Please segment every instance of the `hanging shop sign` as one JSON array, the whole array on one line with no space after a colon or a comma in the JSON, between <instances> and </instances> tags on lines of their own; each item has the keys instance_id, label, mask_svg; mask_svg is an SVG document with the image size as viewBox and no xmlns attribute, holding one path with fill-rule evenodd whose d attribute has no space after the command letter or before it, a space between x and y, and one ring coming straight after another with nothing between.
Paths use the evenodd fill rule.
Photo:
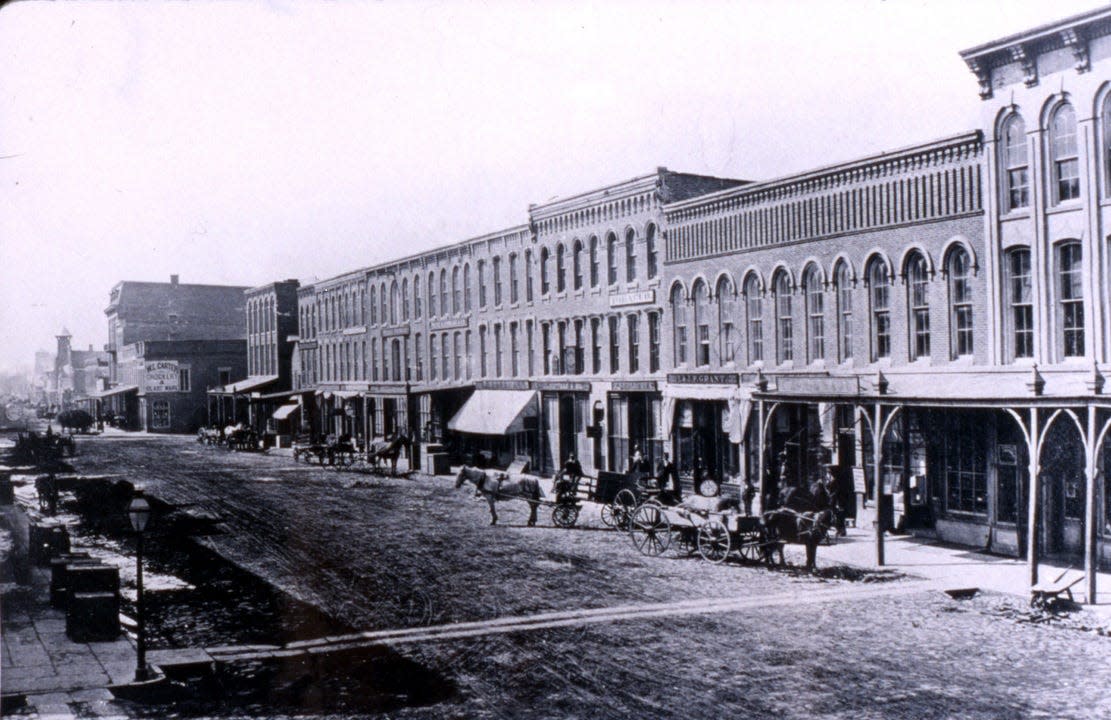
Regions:
<instances>
[{"instance_id":1,"label":"hanging shop sign","mask_svg":"<svg viewBox=\"0 0 1111 720\"><path fill-rule=\"evenodd\" d=\"M615 392L654 392L658 390L658 386L656 381L613 381L611 384L611 390Z\"/></svg>"},{"instance_id":2,"label":"hanging shop sign","mask_svg":"<svg viewBox=\"0 0 1111 720\"><path fill-rule=\"evenodd\" d=\"M589 393L592 385L588 382L558 381L536 381L535 386L538 390L554 392L576 392Z\"/></svg>"},{"instance_id":3,"label":"hanging shop sign","mask_svg":"<svg viewBox=\"0 0 1111 720\"><path fill-rule=\"evenodd\" d=\"M481 380L476 383L476 389L507 390L530 390L529 380Z\"/></svg>"}]
</instances>

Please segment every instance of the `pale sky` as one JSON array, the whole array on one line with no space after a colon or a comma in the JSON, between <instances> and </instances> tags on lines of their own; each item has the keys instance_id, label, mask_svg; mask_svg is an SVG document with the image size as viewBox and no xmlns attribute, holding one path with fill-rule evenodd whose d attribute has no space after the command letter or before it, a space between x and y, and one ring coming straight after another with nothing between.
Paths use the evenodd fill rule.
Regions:
<instances>
[{"instance_id":1,"label":"pale sky","mask_svg":"<svg viewBox=\"0 0 1111 720\"><path fill-rule=\"evenodd\" d=\"M749 179L766 179L974 129L980 120L977 85L957 51L1099 6L1092 0L1008 0L656 2L24 2L0 8L0 367L30 366L36 348L53 350L55 333L67 325L78 349L105 344L108 291L119 279L165 281L175 272L186 282L255 285L289 277L312 280L522 223L529 205L650 172L657 167Z\"/></svg>"}]
</instances>

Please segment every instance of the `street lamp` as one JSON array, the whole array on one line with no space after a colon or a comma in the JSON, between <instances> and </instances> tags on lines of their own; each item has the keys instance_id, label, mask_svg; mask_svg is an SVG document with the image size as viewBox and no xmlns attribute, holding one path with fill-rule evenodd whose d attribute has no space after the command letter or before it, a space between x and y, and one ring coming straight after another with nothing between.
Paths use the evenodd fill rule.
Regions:
<instances>
[{"instance_id":1,"label":"street lamp","mask_svg":"<svg viewBox=\"0 0 1111 720\"><path fill-rule=\"evenodd\" d=\"M149 503L145 498L141 489L136 489L128 508L128 514L131 525L136 534L137 544L136 566L137 570L137 664L135 678L136 682L142 682L150 679L151 674L146 662L146 652L143 604L143 572L142 565L143 543L143 535L151 515L151 508Z\"/></svg>"}]
</instances>

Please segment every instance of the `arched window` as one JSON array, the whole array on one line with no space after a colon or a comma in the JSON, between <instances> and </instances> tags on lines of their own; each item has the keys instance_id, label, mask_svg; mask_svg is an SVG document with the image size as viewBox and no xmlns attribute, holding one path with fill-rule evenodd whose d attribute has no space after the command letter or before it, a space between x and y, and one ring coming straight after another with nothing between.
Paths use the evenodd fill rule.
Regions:
<instances>
[{"instance_id":1,"label":"arched window","mask_svg":"<svg viewBox=\"0 0 1111 720\"><path fill-rule=\"evenodd\" d=\"M657 239L656 237L657 231L655 224L649 224L646 231L647 276L649 280L656 278L658 273L658 262Z\"/></svg>"},{"instance_id":2,"label":"arched window","mask_svg":"<svg viewBox=\"0 0 1111 720\"><path fill-rule=\"evenodd\" d=\"M1005 211L1023 208L1029 206L1029 187L1028 156L1024 121L1018 114L1014 114L1003 124L1001 150L1002 170L1001 175L1004 183L1003 202Z\"/></svg>"},{"instance_id":3,"label":"arched window","mask_svg":"<svg viewBox=\"0 0 1111 720\"><path fill-rule=\"evenodd\" d=\"M557 292L561 293L566 291L565 246L561 243L556 246L556 278Z\"/></svg>"},{"instance_id":4,"label":"arched window","mask_svg":"<svg viewBox=\"0 0 1111 720\"><path fill-rule=\"evenodd\" d=\"M450 311L450 298L448 280L448 275L446 268L442 268L440 272L439 284L440 298L439 300L440 304L441 315L448 315Z\"/></svg>"},{"instance_id":5,"label":"arched window","mask_svg":"<svg viewBox=\"0 0 1111 720\"><path fill-rule=\"evenodd\" d=\"M591 289L598 286L600 277L600 267L598 241L597 236L592 236L589 241L590 284Z\"/></svg>"},{"instance_id":6,"label":"arched window","mask_svg":"<svg viewBox=\"0 0 1111 720\"><path fill-rule=\"evenodd\" d=\"M635 235L634 230L630 228L626 231L625 242L626 268L626 281L630 283L636 281L636 258Z\"/></svg>"},{"instance_id":7,"label":"arched window","mask_svg":"<svg viewBox=\"0 0 1111 720\"><path fill-rule=\"evenodd\" d=\"M824 294L824 290L820 271L817 265L811 264L804 273L803 282L806 303L808 358L810 362L824 360L825 356Z\"/></svg>"},{"instance_id":8,"label":"arched window","mask_svg":"<svg viewBox=\"0 0 1111 720\"><path fill-rule=\"evenodd\" d=\"M868 274L872 320L872 360L890 357L890 275L887 264L882 260L877 258L869 265Z\"/></svg>"},{"instance_id":9,"label":"arched window","mask_svg":"<svg viewBox=\"0 0 1111 720\"><path fill-rule=\"evenodd\" d=\"M404 278L402 284L401 297L402 295L402 320L407 322L410 318L409 291L409 283L408 278ZM357 299L358 304L357 307L361 306L361 294Z\"/></svg>"},{"instance_id":10,"label":"arched window","mask_svg":"<svg viewBox=\"0 0 1111 720\"><path fill-rule=\"evenodd\" d=\"M676 367L686 365L688 361L688 342L687 309L683 289L679 284L673 288L670 299L674 334L674 363Z\"/></svg>"},{"instance_id":11,"label":"arched window","mask_svg":"<svg viewBox=\"0 0 1111 720\"><path fill-rule=\"evenodd\" d=\"M417 275L413 277L413 296L414 318L418 320L422 318L421 282L421 277Z\"/></svg>"},{"instance_id":12,"label":"arched window","mask_svg":"<svg viewBox=\"0 0 1111 720\"><path fill-rule=\"evenodd\" d=\"M426 289L427 295L428 314L430 318L437 316L435 284L435 272L430 272L428 276Z\"/></svg>"},{"instance_id":13,"label":"arched window","mask_svg":"<svg viewBox=\"0 0 1111 720\"><path fill-rule=\"evenodd\" d=\"M452 271L451 281L452 297L452 312L457 314L461 312L462 303L461 272L459 266L455 266Z\"/></svg>"},{"instance_id":14,"label":"arched window","mask_svg":"<svg viewBox=\"0 0 1111 720\"><path fill-rule=\"evenodd\" d=\"M1083 357L1085 350L1084 321L1084 295L1082 283L1082 251L1080 242L1067 242L1059 245L1057 249L1058 269L1058 320L1060 329L1060 351L1063 357Z\"/></svg>"},{"instance_id":15,"label":"arched window","mask_svg":"<svg viewBox=\"0 0 1111 720\"><path fill-rule=\"evenodd\" d=\"M915 253L908 258L906 267L908 314L910 329L910 360L914 360L928 357L930 353L929 281L929 272L927 262L921 254Z\"/></svg>"},{"instance_id":16,"label":"arched window","mask_svg":"<svg viewBox=\"0 0 1111 720\"><path fill-rule=\"evenodd\" d=\"M735 325L736 311L736 293L732 282L728 275L723 275L718 281L715 293L718 303L719 351L719 360L722 365L736 362L737 341L740 336Z\"/></svg>"},{"instance_id":17,"label":"arched window","mask_svg":"<svg viewBox=\"0 0 1111 720\"><path fill-rule=\"evenodd\" d=\"M781 269L773 281L773 291L775 295L777 348L777 363L783 363L793 361L793 317L792 296L790 279L786 272Z\"/></svg>"},{"instance_id":18,"label":"arched window","mask_svg":"<svg viewBox=\"0 0 1111 720\"><path fill-rule=\"evenodd\" d=\"M843 362L853 357L853 325L852 282L850 271L847 262L839 263L835 272L835 282L837 293L838 330L840 349L840 360Z\"/></svg>"},{"instance_id":19,"label":"arched window","mask_svg":"<svg viewBox=\"0 0 1111 720\"><path fill-rule=\"evenodd\" d=\"M469 263L464 265L463 270L463 306L464 312L471 312L472 297L471 288L471 271Z\"/></svg>"},{"instance_id":20,"label":"arched window","mask_svg":"<svg viewBox=\"0 0 1111 720\"><path fill-rule=\"evenodd\" d=\"M1029 248L1016 248L1007 252L1006 258L1008 315L1010 342L1010 352L1012 359L1023 358L1032 358L1034 354L1034 327L1031 261L1031 254Z\"/></svg>"},{"instance_id":21,"label":"arched window","mask_svg":"<svg viewBox=\"0 0 1111 720\"><path fill-rule=\"evenodd\" d=\"M550 291L549 264L549 251L546 246L541 248L540 253L540 269L541 291L541 295L547 295Z\"/></svg>"},{"instance_id":22,"label":"arched window","mask_svg":"<svg viewBox=\"0 0 1111 720\"><path fill-rule=\"evenodd\" d=\"M607 237L606 241L607 249L608 275L608 284L612 285L616 284L618 275L617 270L617 250L616 246L617 240L615 234L611 233Z\"/></svg>"},{"instance_id":23,"label":"arched window","mask_svg":"<svg viewBox=\"0 0 1111 720\"><path fill-rule=\"evenodd\" d=\"M693 332L695 339L695 364L700 367L710 365L711 336L709 323L710 315L708 288L702 280L697 280L692 290L693 308Z\"/></svg>"},{"instance_id":24,"label":"arched window","mask_svg":"<svg viewBox=\"0 0 1111 720\"><path fill-rule=\"evenodd\" d=\"M369 310L370 308L370 320L371 324L377 324L378 320L377 295L377 290L375 286L371 286L370 291Z\"/></svg>"},{"instance_id":25,"label":"arched window","mask_svg":"<svg viewBox=\"0 0 1111 720\"><path fill-rule=\"evenodd\" d=\"M1079 163L1077 145L1077 132L1075 112L1069 104L1062 104L1054 113L1050 122L1050 151L1052 166L1052 185L1054 196L1054 202L1058 203L1079 198Z\"/></svg>"},{"instance_id":26,"label":"arched window","mask_svg":"<svg viewBox=\"0 0 1111 720\"><path fill-rule=\"evenodd\" d=\"M747 277L744 286L744 290L747 320L749 329L748 335L749 363L753 364L763 361L762 304L762 297L758 278L754 274Z\"/></svg>"},{"instance_id":27,"label":"arched window","mask_svg":"<svg viewBox=\"0 0 1111 720\"><path fill-rule=\"evenodd\" d=\"M576 239L573 246L573 289L580 290L583 286L583 266L582 261L583 249L583 245L581 241Z\"/></svg>"},{"instance_id":28,"label":"arched window","mask_svg":"<svg viewBox=\"0 0 1111 720\"><path fill-rule=\"evenodd\" d=\"M949 284L950 318L952 337L952 352L955 357L972 355L974 347L973 342L973 314L971 288L971 263L968 253L961 247L957 247L950 253L947 269Z\"/></svg>"}]
</instances>

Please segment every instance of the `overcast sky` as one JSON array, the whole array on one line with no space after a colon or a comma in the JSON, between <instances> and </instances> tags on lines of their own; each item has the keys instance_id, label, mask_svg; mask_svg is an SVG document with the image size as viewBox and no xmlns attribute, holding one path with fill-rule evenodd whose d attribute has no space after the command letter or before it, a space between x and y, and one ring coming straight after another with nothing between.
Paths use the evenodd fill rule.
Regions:
<instances>
[{"instance_id":1,"label":"overcast sky","mask_svg":"<svg viewBox=\"0 0 1111 720\"><path fill-rule=\"evenodd\" d=\"M751 179L770 178L972 129L980 122L977 85L957 51L1098 6L1093 0L778 2L281 2L24 2L4 5L0 17L0 368L30 365L35 348L52 349L57 331L67 325L77 348L105 344L108 291L119 279L165 281L174 272L185 282L255 285L289 277L311 280L521 223L529 205L653 171L655 167Z\"/></svg>"}]
</instances>

